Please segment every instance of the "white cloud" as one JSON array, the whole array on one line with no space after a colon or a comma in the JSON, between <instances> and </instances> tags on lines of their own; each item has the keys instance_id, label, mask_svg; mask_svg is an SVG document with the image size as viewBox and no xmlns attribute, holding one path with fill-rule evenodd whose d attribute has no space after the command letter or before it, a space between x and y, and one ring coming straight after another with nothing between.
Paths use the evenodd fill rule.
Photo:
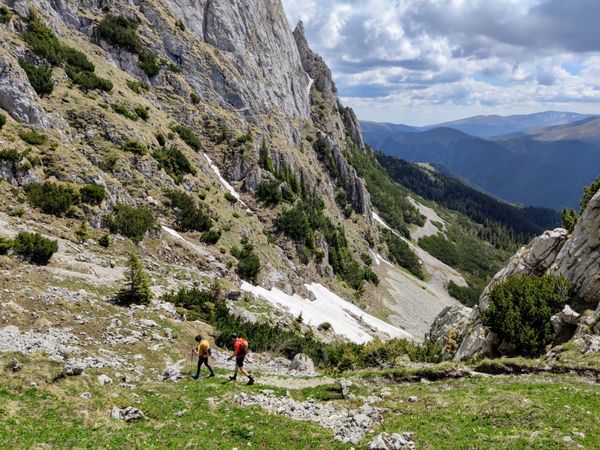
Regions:
<instances>
[{"instance_id":1,"label":"white cloud","mask_svg":"<svg viewBox=\"0 0 600 450\"><path fill-rule=\"evenodd\" d=\"M593 0L401 0L283 0L290 22L304 21L309 43L330 65L344 101L355 108L361 118L416 124L438 122L474 114L522 113L552 109L566 109L584 112L600 112L600 27L600 2Z\"/></svg>"}]
</instances>

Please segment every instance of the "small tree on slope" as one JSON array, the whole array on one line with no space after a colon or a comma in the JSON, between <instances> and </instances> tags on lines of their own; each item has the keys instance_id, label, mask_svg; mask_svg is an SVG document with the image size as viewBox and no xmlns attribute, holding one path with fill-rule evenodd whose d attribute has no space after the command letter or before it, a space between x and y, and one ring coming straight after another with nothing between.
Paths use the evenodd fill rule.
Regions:
<instances>
[{"instance_id":1,"label":"small tree on slope","mask_svg":"<svg viewBox=\"0 0 600 450\"><path fill-rule=\"evenodd\" d=\"M145 273L142 265L138 257L135 253L132 253L129 259L126 277L128 285L119 292L116 297L117 303L125 306L133 304L148 304L152 298L152 294L150 288L150 281L148 277Z\"/></svg>"}]
</instances>

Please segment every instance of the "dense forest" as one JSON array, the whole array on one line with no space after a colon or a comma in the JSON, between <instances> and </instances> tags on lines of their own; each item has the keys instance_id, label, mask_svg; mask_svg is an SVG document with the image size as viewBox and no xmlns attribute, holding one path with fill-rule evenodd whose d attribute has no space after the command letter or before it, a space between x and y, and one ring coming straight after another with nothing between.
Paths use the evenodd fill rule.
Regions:
<instances>
[{"instance_id":1,"label":"dense forest","mask_svg":"<svg viewBox=\"0 0 600 450\"><path fill-rule=\"evenodd\" d=\"M389 174L392 179L426 199L434 201L447 208L460 212L477 223L483 225L479 233L481 238L489 242L498 248L506 250L513 250L533 237L540 234L546 229L559 225L560 221L559 213L550 209L530 207L520 207L504 202L474 188L466 185L450 176L436 171L425 169L417 165L395 157L385 155L381 153L376 153L376 157Z\"/></svg>"}]
</instances>

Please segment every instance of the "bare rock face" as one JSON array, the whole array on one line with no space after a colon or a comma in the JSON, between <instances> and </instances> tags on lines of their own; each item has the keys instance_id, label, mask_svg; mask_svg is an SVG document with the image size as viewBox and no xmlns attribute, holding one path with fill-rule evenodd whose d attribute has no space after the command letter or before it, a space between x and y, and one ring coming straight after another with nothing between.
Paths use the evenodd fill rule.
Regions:
<instances>
[{"instance_id":1,"label":"bare rock face","mask_svg":"<svg viewBox=\"0 0 600 450\"><path fill-rule=\"evenodd\" d=\"M275 111L289 117L308 119L310 111L308 88L309 80L304 70L280 0L166 0L175 17L183 21L187 30L197 39L218 49L231 61L236 71L219 74L216 66L207 85L199 86L200 93L210 90L226 96L226 102L255 115L269 111ZM204 68L187 65L185 49L175 43L171 35L169 42L164 42L165 46L182 59L184 69L200 72Z\"/></svg>"},{"instance_id":2,"label":"bare rock face","mask_svg":"<svg viewBox=\"0 0 600 450\"><path fill-rule=\"evenodd\" d=\"M429 335L429 340L442 348L442 354L444 359L451 359L456 352L460 343L460 339L463 335L468 325L468 319L472 310L461 305L447 306L436 318L431 328Z\"/></svg>"},{"instance_id":3,"label":"bare rock face","mask_svg":"<svg viewBox=\"0 0 600 450\"><path fill-rule=\"evenodd\" d=\"M320 157L327 158L331 157L335 163L337 174L344 188L353 207L357 213L362 214L369 222L371 219L370 196L367 190L364 182L357 174L355 169L351 166L343 155L339 146L327 135L321 132L317 132L317 138L320 143L319 147L325 154L319 155Z\"/></svg>"},{"instance_id":4,"label":"bare rock face","mask_svg":"<svg viewBox=\"0 0 600 450\"><path fill-rule=\"evenodd\" d=\"M490 292L497 284L502 282L512 275L532 275L541 276L551 267L567 240L568 236L567 230L560 228L551 231L547 231L542 235L536 238L528 245L520 249L510 260L507 265L496 274L493 279L483 292L479 304L481 310L485 311L488 306Z\"/></svg>"},{"instance_id":5,"label":"bare rock face","mask_svg":"<svg viewBox=\"0 0 600 450\"><path fill-rule=\"evenodd\" d=\"M562 248L549 272L564 276L572 282L576 296L593 305L600 303L600 191L592 199L580 219L571 237Z\"/></svg>"},{"instance_id":6,"label":"bare rock face","mask_svg":"<svg viewBox=\"0 0 600 450\"><path fill-rule=\"evenodd\" d=\"M46 113L37 103L36 99L37 95L31 86L24 72L18 63L16 59L11 56L4 50L0 48L0 108L2 108L16 120L22 123L39 126L43 128L48 128L50 124L49 119Z\"/></svg>"},{"instance_id":7,"label":"bare rock face","mask_svg":"<svg viewBox=\"0 0 600 450\"><path fill-rule=\"evenodd\" d=\"M347 132L351 138L361 150L365 151L366 147L358 119L352 108L348 107L344 107L340 105L340 110L342 115L342 119Z\"/></svg>"}]
</instances>

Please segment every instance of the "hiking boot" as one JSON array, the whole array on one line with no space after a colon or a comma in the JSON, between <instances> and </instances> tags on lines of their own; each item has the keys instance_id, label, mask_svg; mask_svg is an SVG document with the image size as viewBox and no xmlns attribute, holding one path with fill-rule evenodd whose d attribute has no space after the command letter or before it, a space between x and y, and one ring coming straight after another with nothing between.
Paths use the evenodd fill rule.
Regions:
<instances>
[{"instance_id":1,"label":"hiking boot","mask_svg":"<svg viewBox=\"0 0 600 450\"><path fill-rule=\"evenodd\" d=\"M229 376L229 380L231 381L235 381L237 377L235 376Z\"/></svg>"},{"instance_id":2,"label":"hiking boot","mask_svg":"<svg viewBox=\"0 0 600 450\"><path fill-rule=\"evenodd\" d=\"M211 373L208 378L212 378L216 376L214 373Z\"/></svg>"},{"instance_id":3,"label":"hiking boot","mask_svg":"<svg viewBox=\"0 0 600 450\"><path fill-rule=\"evenodd\" d=\"M253 377L250 377L248 383L247 381L247 385L252 385L256 382L255 381Z\"/></svg>"},{"instance_id":4,"label":"hiking boot","mask_svg":"<svg viewBox=\"0 0 600 450\"><path fill-rule=\"evenodd\" d=\"M199 379L199 375L194 374L193 376L192 374L192 379L196 380Z\"/></svg>"}]
</instances>

